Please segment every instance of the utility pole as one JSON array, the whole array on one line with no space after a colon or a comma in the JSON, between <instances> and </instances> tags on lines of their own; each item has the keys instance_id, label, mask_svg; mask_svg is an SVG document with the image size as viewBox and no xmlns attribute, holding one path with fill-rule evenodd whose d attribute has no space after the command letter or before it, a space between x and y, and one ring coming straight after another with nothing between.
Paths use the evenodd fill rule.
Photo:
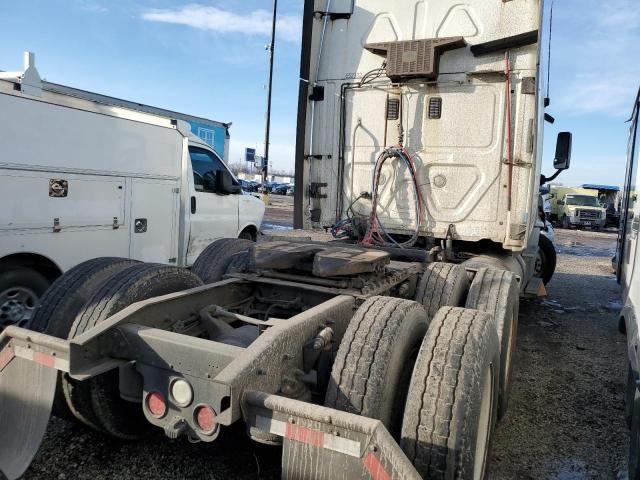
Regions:
<instances>
[{"instance_id":1,"label":"utility pole","mask_svg":"<svg viewBox=\"0 0 640 480\"><path fill-rule=\"evenodd\" d=\"M278 0L274 0L273 6L272 29L271 43L268 48L269 52L269 71L267 93L267 108L266 117L265 140L265 146L262 170L263 196L263 199L267 205L269 201L268 193L266 191L266 184L268 176L269 156L270 132L272 95L273 76L274 60L274 55L276 36L277 6Z\"/></svg>"}]
</instances>

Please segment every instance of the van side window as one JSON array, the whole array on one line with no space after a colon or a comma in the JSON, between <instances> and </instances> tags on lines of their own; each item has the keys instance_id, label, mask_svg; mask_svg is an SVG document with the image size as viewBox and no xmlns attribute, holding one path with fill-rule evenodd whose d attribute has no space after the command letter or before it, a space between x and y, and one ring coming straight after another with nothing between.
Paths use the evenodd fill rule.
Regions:
<instances>
[{"instance_id":1,"label":"van side window","mask_svg":"<svg viewBox=\"0 0 640 480\"><path fill-rule=\"evenodd\" d=\"M207 150L196 147L189 147L190 156L194 178L195 191L216 193L216 172L222 170L226 170L226 168L220 159Z\"/></svg>"}]
</instances>

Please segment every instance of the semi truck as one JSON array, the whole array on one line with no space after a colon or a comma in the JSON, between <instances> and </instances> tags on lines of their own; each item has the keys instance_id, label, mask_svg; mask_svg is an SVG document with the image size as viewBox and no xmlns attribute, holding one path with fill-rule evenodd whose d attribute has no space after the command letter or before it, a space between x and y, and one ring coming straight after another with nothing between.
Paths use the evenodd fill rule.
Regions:
<instances>
[{"instance_id":1,"label":"semi truck","mask_svg":"<svg viewBox=\"0 0 640 480\"><path fill-rule=\"evenodd\" d=\"M114 256L190 268L207 244L224 237L255 239L263 217L264 206L259 199L244 194L224 162L210 146L191 133L191 127L184 121L82 98L70 91L54 91L43 84L35 65L34 55L26 52L24 71L0 73L0 304L0 330L10 324L28 325L41 295L55 279L76 265L92 258Z\"/></svg>"},{"instance_id":2,"label":"semi truck","mask_svg":"<svg viewBox=\"0 0 640 480\"><path fill-rule=\"evenodd\" d=\"M606 227L607 215L607 210L600 201L598 190L578 187L571 187L551 186L549 198L551 205L551 220L558 223L563 228L567 229L572 228L589 227L595 230Z\"/></svg>"},{"instance_id":3,"label":"semi truck","mask_svg":"<svg viewBox=\"0 0 640 480\"><path fill-rule=\"evenodd\" d=\"M628 155L622 198L617 252L614 260L617 264L616 272L618 283L623 287L623 308L620 314L619 326L621 333L626 334L628 350L628 377L625 400L625 416L631 431L629 454L629 480L640 480L640 358L638 351L640 344L640 285L639 270L634 269L640 263L638 235L640 228L640 203L637 196L638 174L638 166L640 162L640 96L640 89L631 110Z\"/></svg>"},{"instance_id":4,"label":"semi truck","mask_svg":"<svg viewBox=\"0 0 640 480\"><path fill-rule=\"evenodd\" d=\"M22 475L39 447L51 411L123 440L140 439L158 427L170 438L185 437L195 442L215 442L222 430L241 421L251 439L280 448L283 479L393 478L398 479L482 479L488 476L490 446L497 421L507 413L520 295L544 295L539 249L541 223L539 205L545 108L543 39L549 22L541 0L441 1L306 1L304 10L296 156L295 222L300 231L239 249L235 239L219 240L200 253L198 271L110 258L83 264L59 279L47 293L30 329L10 326L0 336L0 468L10 480ZM558 173L570 166L571 134L558 136L554 165Z\"/></svg>"}]
</instances>

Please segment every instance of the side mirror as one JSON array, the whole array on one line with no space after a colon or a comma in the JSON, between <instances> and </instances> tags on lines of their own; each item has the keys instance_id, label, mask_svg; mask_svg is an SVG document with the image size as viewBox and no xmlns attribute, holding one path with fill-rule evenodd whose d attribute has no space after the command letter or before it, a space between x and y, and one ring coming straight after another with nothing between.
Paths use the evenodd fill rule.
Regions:
<instances>
[{"instance_id":1,"label":"side mirror","mask_svg":"<svg viewBox=\"0 0 640 480\"><path fill-rule=\"evenodd\" d=\"M572 134L569 132L560 132L557 139L556 150L554 161L554 168L557 170L565 170L569 169L570 165L572 145Z\"/></svg>"},{"instance_id":2,"label":"side mirror","mask_svg":"<svg viewBox=\"0 0 640 480\"><path fill-rule=\"evenodd\" d=\"M216 192L220 194L237 194L241 193L242 189L240 185L234 184L233 177L228 171L224 170L218 170L216 173Z\"/></svg>"}]
</instances>

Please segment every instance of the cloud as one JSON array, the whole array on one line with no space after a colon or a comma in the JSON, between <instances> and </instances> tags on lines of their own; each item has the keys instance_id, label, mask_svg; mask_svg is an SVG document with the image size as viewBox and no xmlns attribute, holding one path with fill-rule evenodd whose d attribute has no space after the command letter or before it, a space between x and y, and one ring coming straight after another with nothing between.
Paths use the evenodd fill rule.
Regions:
<instances>
[{"instance_id":1,"label":"cloud","mask_svg":"<svg viewBox=\"0 0 640 480\"><path fill-rule=\"evenodd\" d=\"M244 14L238 13L220 8L194 3L179 8L169 9L150 9L143 12L141 18L148 21L185 25L202 30L223 33L240 33L250 35L271 36L272 20L271 12L264 10L257 10ZM277 25L278 36L284 40L292 42L299 42L301 38L301 17L290 15L279 15Z\"/></svg>"},{"instance_id":2,"label":"cloud","mask_svg":"<svg viewBox=\"0 0 640 480\"><path fill-rule=\"evenodd\" d=\"M617 117L629 116L633 97L637 91L639 78L635 75L618 72L618 75L606 78L599 74L594 73L578 75L575 80L560 98L560 104L566 109L571 110L572 114L582 114L603 113Z\"/></svg>"},{"instance_id":3,"label":"cloud","mask_svg":"<svg viewBox=\"0 0 640 480\"><path fill-rule=\"evenodd\" d=\"M602 5L598 20L599 24L605 27L609 27L636 32L640 29L640 11L637 7L637 0L618 0L610 3L606 3Z\"/></svg>"},{"instance_id":4,"label":"cloud","mask_svg":"<svg viewBox=\"0 0 640 480\"><path fill-rule=\"evenodd\" d=\"M556 5L559 14L554 35L554 58L552 66L552 90L558 90L553 96L564 112L571 115L600 114L616 118L628 117L640 80L640 64L633 59L640 40L640 13L637 9L637 0L613 0L603 3L598 0L569 0Z\"/></svg>"},{"instance_id":5,"label":"cloud","mask_svg":"<svg viewBox=\"0 0 640 480\"><path fill-rule=\"evenodd\" d=\"M108 8L98 3L94 3L89 1L82 0L80 3L80 9L86 12L98 14L101 14L109 12Z\"/></svg>"}]
</instances>

